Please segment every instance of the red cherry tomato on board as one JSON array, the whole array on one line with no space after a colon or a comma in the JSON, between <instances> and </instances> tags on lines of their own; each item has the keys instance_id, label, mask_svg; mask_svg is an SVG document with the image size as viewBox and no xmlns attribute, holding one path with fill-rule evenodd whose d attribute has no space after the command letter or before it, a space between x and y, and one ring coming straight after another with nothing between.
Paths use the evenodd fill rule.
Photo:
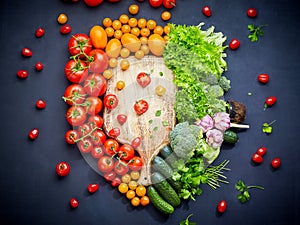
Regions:
<instances>
[{"instance_id":1,"label":"red cherry tomato on board","mask_svg":"<svg viewBox=\"0 0 300 225\"><path fill-rule=\"evenodd\" d=\"M35 69L38 71L44 70L43 69L43 64L41 62L37 62L35 65Z\"/></svg>"},{"instance_id":2,"label":"red cherry tomato on board","mask_svg":"<svg viewBox=\"0 0 300 225\"><path fill-rule=\"evenodd\" d=\"M88 192L91 193L95 193L99 188L99 184L95 183L91 183L93 184L89 184L87 190L88 188Z\"/></svg>"},{"instance_id":3,"label":"red cherry tomato on board","mask_svg":"<svg viewBox=\"0 0 300 225\"><path fill-rule=\"evenodd\" d=\"M235 50L238 48L239 48L240 44L240 41L239 40L234 38L234 39L231 40L229 45L230 49Z\"/></svg>"},{"instance_id":4,"label":"red cherry tomato on board","mask_svg":"<svg viewBox=\"0 0 300 225\"><path fill-rule=\"evenodd\" d=\"M153 7L156 8L161 6L163 2L163 0L149 0L149 4Z\"/></svg>"},{"instance_id":5,"label":"red cherry tomato on board","mask_svg":"<svg viewBox=\"0 0 300 225\"><path fill-rule=\"evenodd\" d=\"M117 107L118 103L118 99L116 95L112 94L109 94L105 96L104 99L104 106L108 109L113 109Z\"/></svg>"},{"instance_id":6,"label":"red cherry tomato on board","mask_svg":"<svg viewBox=\"0 0 300 225\"><path fill-rule=\"evenodd\" d=\"M138 147L141 143L142 139L139 137L137 137L133 139L131 143L131 146L135 149L139 148Z\"/></svg>"},{"instance_id":7,"label":"red cherry tomato on board","mask_svg":"<svg viewBox=\"0 0 300 225\"><path fill-rule=\"evenodd\" d=\"M211 10L209 6L205 6L202 8L202 12L206 17L210 17L211 15Z\"/></svg>"},{"instance_id":8,"label":"red cherry tomato on board","mask_svg":"<svg viewBox=\"0 0 300 225\"><path fill-rule=\"evenodd\" d=\"M118 116L117 114L117 119L120 124L123 125L127 120L127 116L123 114L119 114Z\"/></svg>"},{"instance_id":9,"label":"red cherry tomato on board","mask_svg":"<svg viewBox=\"0 0 300 225\"><path fill-rule=\"evenodd\" d=\"M115 138L119 136L120 134L120 129L118 127L114 127L116 128L111 128L113 129L109 130L108 135L113 138Z\"/></svg>"},{"instance_id":10,"label":"red cherry tomato on board","mask_svg":"<svg viewBox=\"0 0 300 225\"><path fill-rule=\"evenodd\" d=\"M253 18L255 18L257 15L257 10L253 8L249 8L247 11L247 13L248 17Z\"/></svg>"},{"instance_id":11,"label":"red cherry tomato on board","mask_svg":"<svg viewBox=\"0 0 300 225\"><path fill-rule=\"evenodd\" d=\"M70 202L70 206L73 208L77 208L79 204L78 200L74 198L71 198L69 204Z\"/></svg>"},{"instance_id":12,"label":"red cherry tomato on board","mask_svg":"<svg viewBox=\"0 0 300 225\"><path fill-rule=\"evenodd\" d=\"M35 35L38 39L39 38L43 36L45 32L43 28L37 28L37 30L35 31Z\"/></svg>"},{"instance_id":13,"label":"red cherry tomato on board","mask_svg":"<svg viewBox=\"0 0 300 225\"><path fill-rule=\"evenodd\" d=\"M20 70L17 72L17 76L22 79L24 79L28 77L28 71L26 70Z\"/></svg>"},{"instance_id":14,"label":"red cherry tomato on board","mask_svg":"<svg viewBox=\"0 0 300 225\"><path fill-rule=\"evenodd\" d=\"M60 33L66 35L64 34L69 34L70 33L72 29L70 25L66 24L64 25L60 28Z\"/></svg>"},{"instance_id":15,"label":"red cherry tomato on board","mask_svg":"<svg viewBox=\"0 0 300 225\"><path fill-rule=\"evenodd\" d=\"M147 102L148 101L142 100L138 100L134 105L134 109L137 114L140 115L144 114L144 113L148 110L149 106Z\"/></svg>"},{"instance_id":16,"label":"red cherry tomato on board","mask_svg":"<svg viewBox=\"0 0 300 225\"><path fill-rule=\"evenodd\" d=\"M263 160L262 156L256 153L252 155L252 161L257 164L261 164L263 161Z\"/></svg>"},{"instance_id":17,"label":"red cherry tomato on board","mask_svg":"<svg viewBox=\"0 0 300 225\"><path fill-rule=\"evenodd\" d=\"M275 96L269 96L271 97L267 97L265 101L265 105L269 107L275 104L277 100Z\"/></svg>"},{"instance_id":18,"label":"red cherry tomato on board","mask_svg":"<svg viewBox=\"0 0 300 225\"><path fill-rule=\"evenodd\" d=\"M46 106L46 102L44 100L40 99L38 101L37 99L35 106L36 104L36 108L40 109L44 109Z\"/></svg>"},{"instance_id":19,"label":"red cherry tomato on board","mask_svg":"<svg viewBox=\"0 0 300 225\"><path fill-rule=\"evenodd\" d=\"M57 175L62 177L67 176L70 172L70 165L66 162L61 162L57 163L56 167L56 171Z\"/></svg>"},{"instance_id":20,"label":"red cherry tomato on board","mask_svg":"<svg viewBox=\"0 0 300 225\"><path fill-rule=\"evenodd\" d=\"M35 129L30 130L28 134L28 136L31 140L35 140L38 136L39 134L39 130L37 128L33 128Z\"/></svg>"},{"instance_id":21,"label":"red cherry tomato on board","mask_svg":"<svg viewBox=\"0 0 300 225\"><path fill-rule=\"evenodd\" d=\"M264 84L268 83L269 79L269 75L267 74L259 74L257 78L259 82Z\"/></svg>"},{"instance_id":22,"label":"red cherry tomato on board","mask_svg":"<svg viewBox=\"0 0 300 225\"><path fill-rule=\"evenodd\" d=\"M267 151L266 147L261 147L257 149L256 154L261 155L259 156L264 156L265 155Z\"/></svg>"},{"instance_id":23,"label":"red cherry tomato on board","mask_svg":"<svg viewBox=\"0 0 300 225\"><path fill-rule=\"evenodd\" d=\"M274 158L271 162L271 166L275 169L279 168L281 164L281 162L280 158Z\"/></svg>"},{"instance_id":24,"label":"red cherry tomato on board","mask_svg":"<svg viewBox=\"0 0 300 225\"><path fill-rule=\"evenodd\" d=\"M31 57L32 55L32 51L28 48L23 48L21 54L23 55L21 56L27 57Z\"/></svg>"},{"instance_id":25,"label":"red cherry tomato on board","mask_svg":"<svg viewBox=\"0 0 300 225\"><path fill-rule=\"evenodd\" d=\"M224 213L226 211L227 205L226 201L225 200L221 200L218 204L217 209L219 213Z\"/></svg>"},{"instance_id":26,"label":"red cherry tomato on board","mask_svg":"<svg viewBox=\"0 0 300 225\"><path fill-rule=\"evenodd\" d=\"M176 5L176 0L163 0L163 5L165 8L170 9L174 8Z\"/></svg>"},{"instance_id":27,"label":"red cherry tomato on board","mask_svg":"<svg viewBox=\"0 0 300 225\"><path fill-rule=\"evenodd\" d=\"M151 79L150 74L144 72L140 72L137 76L136 79L137 83L142 87L143 87L143 88L147 86L151 83Z\"/></svg>"}]
</instances>

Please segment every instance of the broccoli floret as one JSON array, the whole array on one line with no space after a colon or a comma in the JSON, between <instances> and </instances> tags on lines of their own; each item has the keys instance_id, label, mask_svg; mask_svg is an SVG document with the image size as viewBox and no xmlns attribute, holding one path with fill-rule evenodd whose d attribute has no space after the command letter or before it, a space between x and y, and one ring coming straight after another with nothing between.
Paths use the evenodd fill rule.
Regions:
<instances>
[{"instance_id":1,"label":"broccoli floret","mask_svg":"<svg viewBox=\"0 0 300 225\"><path fill-rule=\"evenodd\" d=\"M219 80L219 84L226 93L231 87L230 84L230 80L225 77L226 76L221 76L221 78Z\"/></svg>"}]
</instances>

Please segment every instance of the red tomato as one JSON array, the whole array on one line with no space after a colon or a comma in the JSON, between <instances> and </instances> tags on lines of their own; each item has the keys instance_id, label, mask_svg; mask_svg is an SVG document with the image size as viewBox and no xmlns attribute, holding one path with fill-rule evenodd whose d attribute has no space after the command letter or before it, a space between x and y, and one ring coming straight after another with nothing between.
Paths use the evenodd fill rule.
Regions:
<instances>
[{"instance_id":1,"label":"red tomato","mask_svg":"<svg viewBox=\"0 0 300 225\"><path fill-rule=\"evenodd\" d=\"M131 146L135 149L139 148L137 147L140 146L141 142L142 139L139 137L137 137L133 139L131 143Z\"/></svg>"},{"instance_id":2,"label":"red tomato","mask_svg":"<svg viewBox=\"0 0 300 225\"><path fill-rule=\"evenodd\" d=\"M120 0L108 0L108 2L115 3L120 2Z\"/></svg>"},{"instance_id":3,"label":"red tomato","mask_svg":"<svg viewBox=\"0 0 300 225\"><path fill-rule=\"evenodd\" d=\"M150 84L151 80L150 74L143 72L142 72L138 74L136 78L137 83L141 86L144 87L148 86Z\"/></svg>"},{"instance_id":4,"label":"red tomato","mask_svg":"<svg viewBox=\"0 0 300 225\"><path fill-rule=\"evenodd\" d=\"M156 8L162 5L163 1L164 0L149 0L149 3L151 6Z\"/></svg>"},{"instance_id":5,"label":"red tomato","mask_svg":"<svg viewBox=\"0 0 300 225\"><path fill-rule=\"evenodd\" d=\"M68 49L69 53L73 56L76 55L80 57L80 58L84 58L89 54L92 49L92 43L88 35L80 33L81 34L77 34L73 35L72 36L69 40L68 45Z\"/></svg>"},{"instance_id":6,"label":"red tomato","mask_svg":"<svg viewBox=\"0 0 300 225\"><path fill-rule=\"evenodd\" d=\"M257 10L253 8L249 8L247 11L247 13L248 17L255 18L257 15Z\"/></svg>"},{"instance_id":7,"label":"red tomato","mask_svg":"<svg viewBox=\"0 0 300 225\"><path fill-rule=\"evenodd\" d=\"M78 83L82 82L86 78L88 74L88 70L86 67L86 63L82 60L76 60L72 59L70 60L69 60L65 66L65 67L64 71L66 76L69 81L74 83Z\"/></svg>"},{"instance_id":8,"label":"red tomato","mask_svg":"<svg viewBox=\"0 0 300 225\"><path fill-rule=\"evenodd\" d=\"M94 7L99 5L103 3L103 0L84 0L85 4L91 7Z\"/></svg>"},{"instance_id":9,"label":"red tomato","mask_svg":"<svg viewBox=\"0 0 300 225\"><path fill-rule=\"evenodd\" d=\"M205 6L202 8L202 12L206 17L210 17L211 15L211 10L209 6Z\"/></svg>"},{"instance_id":10,"label":"red tomato","mask_svg":"<svg viewBox=\"0 0 300 225\"><path fill-rule=\"evenodd\" d=\"M66 118L69 124L73 126L79 126L83 124L85 122L86 118L86 112L84 108L80 106L73 106L69 108L66 114Z\"/></svg>"},{"instance_id":11,"label":"red tomato","mask_svg":"<svg viewBox=\"0 0 300 225\"><path fill-rule=\"evenodd\" d=\"M235 39L232 39L229 45L230 49L235 50L238 48L239 48L240 44L240 41L239 40L234 38Z\"/></svg>"},{"instance_id":12,"label":"red tomato","mask_svg":"<svg viewBox=\"0 0 300 225\"><path fill-rule=\"evenodd\" d=\"M80 151L80 152L84 153L88 153L91 152L92 148L93 150L93 144L90 138L86 138L84 139L80 141L79 140L78 147Z\"/></svg>"},{"instance_id":13,"label":"red tomato","mask_svg":"<svg viewBox=\"0 0 300 225\"><path fill-rule=\"evenodd\" d=\"M138 100L134 105L134 109L137 114L140 115L144 114L148 109L149 107L147 101L143 100Z\"/></svg>"},{"instance_id":14,"label":"red tomato","mask_svg":"<svg viewBox=\"0 0 300 225\"><path fill-rule=\"evenodd\" d=\"M163 0L163 6L168 9L171 9L176 6L176 0Z\"/></svg>"},{"instance_id":15,"label":"red tomato","mask_svg":"<svg viewBox=\"0 0 300 225\"><path fill-rule=\"evenodd\" d=\"M264 84L268 83L269 79L269 75L267 74L259 74L257 78L259 82Z\"/></svg>"},{"instance_id":16,"label":"red tomato","mask_svg":"<svg viewBox=\"0 0 300 225\"><path fill-rule=\"evenodd\" d=\"M123 114L119 114L118 116L117 114L117 119L120 124L123 125L127 120L127 116Z\"/></svg>"},{"instance_id":17,"label":"red tomato","mask_svg":"<svg viewBox=\"0 0 300 225\"><path fill-rule=\"evenodd\" d=\"M103 157L99 158L98 163L98 168L100 172L105 173L112 171L114 167L114 163L113 159L109 156L101 156Z\"/></svg>"},{"instance_id":18,"label":"red tomato","mask_svg":"<svg viewBox=\"0 0 300 225\"><path fill-rule=\"evenodd\" d=\"M97 115L93 115L89 117L88 122L91 128L95 128L96 127L101 128L103 125L103 118L101 116Z\"/></svg>"},{"instance_id":19,"label":"red tomato","mask_svg":"<svg viewBox=\"0 0 300 225\"><path fill-rule=\"evenodd\" d=\"M28 48L23 48L21 53L23 57L31 57L32 55L32 51Z\"/></svg>"},{"instance_id":20,"label":"red tomato","mask_svg":"<svg viewBox=\"0 0 300 225\"><path fill-rule=\"evenodd\" d=\"M104 155L104 151L102 146L96 146L91 150L91 154L93 158L98 159Z\"/></svg>"},{"instance_id":21,"label":"red tomato","mask_svg":"<svg viewBox=\"0 0 300 225\"><path fill-rule=\"evenodd\" d=\"M46 102L44 100L40 99L38 100L37 100L35 104L36 106L36 108L40 109L44 109L46 106Z\"/></svg>"},{"instance_id":22,"label":"red tomato","mask_svg":"<svg viewBox=\"0 0 300 225\"><path fill-rule=\"evenodd\" d=\"M89 124L86 123L78 127L78 132L81 137L86 135L90 133L91 131L91 126L90 128Z\"/></svg>"},{"instance_id":23,"label":"red tomato","mask_svg":"<svg viewBox=\"0 0 300 225\"><path fill-rule=\"evenodd\" d=\"M224 213L226 211L227 205L226 201L225 200L221 200L218 204L217 209L219 213Z\"/></svg>"},{"instance_id":24,"label":"red tomato","mask_svg":"<svg viewBox=\"0 0 300 225\"><path fill-rule=\"evenodd\" d=\"M124 145L121 145L118 151L118 155L121 160L129 161L130 160L133 158L135 153L134 149L131 145L127 144L122 144Z\"/></svg>"},{"instance_id":25,"label":"red tomato","mask_svg":"<svg viewBox=\"0 0 300 225\"><path fill-rule=\"evenodd\" d=\"M265 101L265 105L269 107L275 104L277 100L275 96L269 96L271 97L267 97Z\"/></svg>"},{"instance_id":26,"label":"red tomato","mask_svg":"<svg viewBox=\"0 0 300 225\"><path fill-rule=\"evenodd\" d=\"M263 160L262 156L256 153L252 155L252 161L257 164L261 164L263 161Z\"/></svg>"},{"instance_id":27,"label":"red tomato","mask_svg":"<svg viewBox=\"0 0 300 225\"><path fill-rule=\"evenodd\" d=\"M80 135L79 137L79 133L75 130L68 130L65 135L65 139L68 144L75 144L77 139L79 139Z\"/></svg>"},{"instance_id":28,"label":"red tomato","mask_svg":"<svg viewBox=\"0 0 300 225\"><path fill-rule=\"evenodd\" d=\"M120 129L118 127L114 127L116 128L111 128L113 129L109 130L108 135L113 138L115 138L120 135Z\"/></svg>"},{"instance_id":29,"label":"red tomato","mask_svg":"<svg viewBox=\"0 0 300 225\"><path fill-rule=\"evenodd\" d=\"M60 29L60 33L63 34L69 34L70 33L72 29L70 25L67 24L63 25Z\"/></svg>"},{"instance_id":30,"label":"red tomato","mask_svg":"<svg viewBox=\"0 0 300 225\"><path fill-rule=\"evenodd\" d=\"M119 150L119 143L114 139L107 139L104 144L104 151L107 153L105 154L112 155L116 154Z\"/></svg>"},{"instance_id":31,"label":"red tomato","mask_svg":"<svg viewBox=\"0 0 300 225\"><path fill-rule=\"evenodd\" d=\"M95 146L103 146L106 140L106 136L104 132L101 130L95 130L91 135L91 137L92 141Z\"/></svg>"},{"instance_id":32,"label":"red tomato","mask_svg":"<svg viewBox=\"0 0 300 225\"><path fill-rule=\"evenodd\" d=\"M22 79L24 79L28 77L28 71L26 70L20 70L17 72L17 76Z\"/></svg>"},{"instance_id":33,"label":"red tomato","mask_svg":"<svg viewBox=\"0 0 300 225\"><path fill-rule=\"evenodd\" d=\"M65 100L67 104L71 105L75 104L73 103L79 104L83 103L85 99L85 93L84 89L81 85L77 84L70 84L66 89L64 93Z\"/></svg>"},{"instance_id":34,"label":"red tomato","mask_svg":"<svg viewBox=\"0 0 300 225\"><path fill-rule=\"evenodd\" d=\"M89 75L84 82L84 89L87 94L94 96L101 96L106 92L107 84L106 79L101 74L97 74L93 73L94 74Z\"/></svg>"},{"instance_id":35,"label":"red tomato","mask_svg":"<svg viewBox=\"0 0 300 225\"><path fill-rule=\"evenodd\" d=\"M119 162L120 163L115 163L115 165L114 169L115 173L121 176L125 175L129 170L129 167L125 164L127 163L123 163Z\"/></svg>"},{"instance_id":36,"label":"red tomato","mask_svg":"<svg viewBox=\"0 0 300 225\"><path fill-rule=\"evenodd\" d=\"M102 110L103 104L101 99L97 97L91 96L87 98L86 97L86 101L84 103L86 111L89 115L96 115Z\"/></svg>"},{"instance_id":37,"label":"red tomato","mask_svg":"<svg viewBox=\"0 0 300 225\"><path fill-rule=\"evenodd\" d=\"M37 28L37 30L35 31L35 35L38 39L39 38L43 36L45 32L43 28Z\"/></svg>"},{"instance_id":38,"label":"red tomato","mask_svg":"<svg viewBox=\"0 0 300 225\"><path fill-rule=\"evenodd\" d=\"M89 54L88 61L89 71L93 73L101 73L108 68L109 62L109 58L107 54L103 51L99 49L93 49Z\"/></svg>"},{"instance_id":39,"label":"red tomato","mask_svg":"<svg viewBox=\"0 0 300 225\"><path fill-rule=\"evenodd\" d=\"M70 172L70 165L66 162L61 162L57 163L56 167L56 171L57 175L62 177L67 176Z\"/></svg>"},{"instance_id":40,"label":"red tomato","mask_svg":"<svg viewBox=\"0 0 300 225\"><path fill-rule=\"evenodd\" d=\"M87 190L88 188L88 192L91 193L95 193L99 188L99 184L95 183L91 184L89 184Z\"/></svg>"},{"instance_id":41,"label":"red tomato","mask_svg":"<svg viewBox=\"0 0 300 225\"><path fill-rule=\"evenodd\" d=\"M43 64L39 62L38 61L35 65L35 69L38 71L44 70L43 69Z\"/></svg>"},{"instance_id":42,"label":"red tomato","mask_svg":"<svg viewBox=\"0 0 300 225\"><path fill-rule=\"evenodd\" d=\"M73 208L77 208L79 204L78 200L74 198L71 198L69 204L70 202L70 206Z\"/></svg>"},{"instance_id":43,"label":"red tomato","mask_svg":"<svg viewBox=\"0 0 300 225\"><path fill-rule=\"evenodd\" d=\"M275 169L279 168L281 164L281 162L280 158L274 158L271 162L271 166Z\"/></svg>"},{"instance_id":44,"label":"red tomato","mask_svg":"<svg viewBox=\"0 0 300 225\"><path fill-rule=\"evenodd\" d=\"M258 148L256 153L261 156L264 156L265 155L267 150L266 147L262 147Z\"/></svg>"},{"instance_id":45,"label":"red tomato","mask_svg":"<svg viewBox=\"0 0 300 225\"><path fill-rule=\"evenodd\" d=\"M122 180L118 177L115 177L111 182L111 186L114 187L118 187L120 185L121 181Z\"/></svg>"},{"instance_id":46,"label":"red tomato","mask_svg":"<svg viewBox=\"0 0 300 225\"><path fill-rule=\"evenodd\" d=\"M118 104L118 99L116 95L112 94L107 94L104 98L104 105L106 108L111 110L112 109L116 108Z\"/></svg>"},{"instance_id":47,"label":"red tomato","mask_svg":"<svg viewBox=\"0 0 300 225\"><path fill-rule=\"evenodd\" d=\"M134 156L130 161L130 163L128 165L130 169L134 171L138 171L142 168L143 164L143 162L141 158L137 156Z\"/></svg>"},{"instance_id":48,"label":"red tomato","mask_svg":"<svg viewBox=\"0 0 300 225\"><path fill-rule=\"evenodd\" d=\"M30 130L28 134L28 136L31 140L35 140L38 136L39 134L39 130L37 128L33 128L35 129Z\"/></svg>"},{"instance_id":49,"label":"red tomato","mask_svg":"<svg viewBox=\"0 0 300 225\"><path fill-rule=\"evenodd\" d=\"M109 182L115 179L116 177L116 173L114 171L110 171L104 174L105 181L106 180L108 182Z\"/></svg>"}]
</instances>

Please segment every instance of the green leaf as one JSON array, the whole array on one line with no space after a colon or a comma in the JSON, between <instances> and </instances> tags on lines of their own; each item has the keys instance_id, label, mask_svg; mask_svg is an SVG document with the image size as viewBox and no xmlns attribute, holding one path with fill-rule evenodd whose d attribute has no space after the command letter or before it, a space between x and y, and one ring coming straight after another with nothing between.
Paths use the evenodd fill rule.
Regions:
<instances>
[{"instance_id":1,"label":"green leaf","mask_svg":"<svg viewBox=\"0 0 300 225\"><path fill-rule=\"evenodd\" d=\"M162 125L165 127L169 125L168 121L162 121Z\"/></svg>"},{"instance_id":2,"label":"green leaf","mask_svg":"<svg viewBox=\"0 0 300 225\"><path fill-rule=\"evenodd\" d=\"M194 222L190 222L189 219L192 215L193 217L193 214L190 214L190 216L189 214L185 220L180 222L180 225L196 225L196 223Z\"/></svg>"},{"instance_id":3,"label":"green leaf","mask_svg":"<svg viewBox=\"0 0 300 225\"><path fill-rule=\"evenodd\" d=\"M247 202L247 201L246 197L242 194L238 194L238 199L242 204L246 202Z\"/></svg>"},{"instance_id":4,"label":"green leaf","mask_svg":"<svg viewBox=\"0 0 300 225\"><path fill-rule=\"evenodd\" d=\"M153 122L153 120L151 118L149 121L149 124L152 124Z\"/></svg>"},{"instance_id":5,"label":"green leaf","mask_svg":"<svg viewBox=\"0 0 300 225\"><path fill-rule=\"evenodd\" d=\"M241 180L239 180L236 184L235 186L238 191L243 192L246 188L246 187L243 181Z\"/></svg>"},{"instance_id":6,"label":"green leaf","mask_svg":"<svg viewBox=\"0 0 300 225\"><path fill-rule=\"evenodd\" d=\"M264 133L271 134L272 132L272 128L273 130L272 124L276 122L276 120L275 120L270 123L263 123L262 130Z\"/></svg>"},{"instance_id":7,"label":"green leaf","mask_svg":"<svg viewBox=\"0 0 300 225\"><path fill-rule=\"evenodd\" d=\"M158 117L161 115L161 110L157 110L155 113L155 116Z\"/></svg>"}]
</instances>

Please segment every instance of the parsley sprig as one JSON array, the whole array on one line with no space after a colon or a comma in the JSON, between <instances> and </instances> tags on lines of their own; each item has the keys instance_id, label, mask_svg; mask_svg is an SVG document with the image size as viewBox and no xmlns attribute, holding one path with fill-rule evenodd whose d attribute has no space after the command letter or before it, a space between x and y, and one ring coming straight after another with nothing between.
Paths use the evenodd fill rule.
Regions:
<instances>
[{"instance_id":1,"label":"parsley sprig","mask_svg":"<svg viewBox=\"0 0 300 225\"><path fill-rule=\"evenodd\" d=\"M249 24L248 27L249 32L250 30L250 35L249 33L248 37L251 41L252 42L257 42L260 36L261 38L264 34L263 30L262 29L262 28L267 26L267 24L262 25L255 27L255 25L253 24Z\"/></svg>"},{"instance_id":2,"label":"parsley sprig","mask_svg":"<svg viewBox=\"0 0 300 225\"><path fill-rule=\"evenodd\" d=\"M267 123L263 123L262 130L263 132L267 134L271 134L272 132L273 127L271 126L277 121L275 120L271 121L273 122Z\"/></svg>"},{"instance_id":3,"label":"parsley sprig","mask_svg":"<svg viewBox=\"0 0 300 225\"><path fill-rule=\"evenodd\" d=\"M193 214L190 214L190 216L189 214L185 220L180 222L180 225L196 225L196 223L194 222L190 222L189 219L192 215L193 217Z\"/></svg>"},{"instance_id":4,"label":"parsley sprig","mask_svg":"<svg viewBox=\"0 0 300 225\"><path fill-rule=\"evenodd\" d=\"M242 204L250 200L250 196L249 189L254 188L255 188L259 189L264 190L264 187L255 185L247 186L245 184L242 180L239 180L236 184L235 186L238 191L240 191L240 194L238 194L238 198L239 200Z\"/></svg>"}]
</instances>

